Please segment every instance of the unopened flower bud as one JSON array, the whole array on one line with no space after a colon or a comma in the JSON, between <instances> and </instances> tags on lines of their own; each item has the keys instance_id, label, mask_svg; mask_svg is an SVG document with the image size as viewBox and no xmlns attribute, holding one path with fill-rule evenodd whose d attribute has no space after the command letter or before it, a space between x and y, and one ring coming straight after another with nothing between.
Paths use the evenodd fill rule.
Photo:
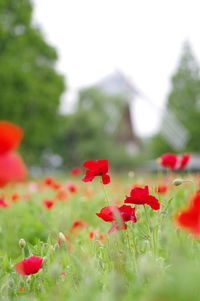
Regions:
<instances>
[{"instance_id":1,"label":"unopened flower bud","mask_svg":"<svg viewBox=\"0 0 200 301\"><path fill-rule=\"evenodd\" d=\"M65 235L61 232L59 232L58 237L63 243L64 241L65 243L66 239Z\"/></svg>"},{"instance_id":2,"label":"unopened flower bud","mask_svg":"<svg viewBox=\"0 0 200 301\"><path fill-rule=\"evenodd\" d=\"M19 242L19 247L21 248L25 248L26 244L26 241L24 239L20 239Z\"/></svg>"},{"instance_id":3,"label":"unopened flower bud","mask_svg":"<svg viewBox=\"0 0 200 301\"><path fill-rule=\"evenodd\" d=\"M175 179L173 182L174 185L177 186L181 185L184 181L183 179Z\"/></svg>"}]
</instances>

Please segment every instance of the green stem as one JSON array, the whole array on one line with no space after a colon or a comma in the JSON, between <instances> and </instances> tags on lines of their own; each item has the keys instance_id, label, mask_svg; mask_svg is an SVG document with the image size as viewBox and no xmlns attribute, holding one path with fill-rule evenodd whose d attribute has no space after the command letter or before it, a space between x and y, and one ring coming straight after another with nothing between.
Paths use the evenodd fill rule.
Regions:
<instances>
[{"instance_id":1,"label":"green stem","mask_svg":"<svg viewBox=\"0 0 200 301\"><path fill-rule=\"evenodd\" d=\"M134 251L134 255L133 255L135 270L137 274L137 248L135 239L135 235L134 231L135 233L134 228L134 224L133 227L133 241Z\"/></svg>"},{"instance_id":2,"label":"green stem","mask_svg":"<svg viewBox=\"0 0 200 301\"><path fill-rule=\"evenodd\" d=\"M22 256L24 260L25 257L25 252L24 247L20 250L22 250Z\"/></svg>"},{"instance_id":3,"label":"green stem","mask_svg":"<svg viewBox=\"0 0 200 301\"><path fill-rule=\"evenodd\" d=\"M146 219L148 229L149 235L149 241L151 250L153 251L152 243L151 234L150 223L146 208L145 204L143 205Z\"/></svg>"},{"instance_id":4,"label":"green stem","mask_svg":"<svg viewBox=\"0 0 200 301\"><path fill-rule=\"evenodd\" d=\"M106 201L107 201L108 206L110 206L110 203L107 192L104 186L104 184L101 185L103 185L103 189Z\"/></svg>"}]
</instances>

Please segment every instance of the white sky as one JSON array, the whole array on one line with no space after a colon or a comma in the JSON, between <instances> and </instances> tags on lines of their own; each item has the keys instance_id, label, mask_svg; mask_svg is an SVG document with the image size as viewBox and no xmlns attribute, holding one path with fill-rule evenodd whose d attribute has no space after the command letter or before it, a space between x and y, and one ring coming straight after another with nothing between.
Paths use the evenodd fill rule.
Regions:
<instances>
[{"instance_id":1,"label":"white sky","mask_svg":"<svg viewBox=\"0 0 200 301\"><path fill-rule=\"evenodd\" d=\"M162 108L170 88L170 78L176 68L181 51L182 44L185 40L189 40L196 56L200 59L200 0L73 0L32 0L34 5L34 20L40 27L47 41L57 48L59 56L58 68L66 77L68 91L72 92L78 88L91 84L117 69L122 70L132 81L142 91L158 106ZM158 128L160 112L140 99L136 99L134 114L135 126L138 134L145 136L152 134Z\"/></svg>"}]
</instances>

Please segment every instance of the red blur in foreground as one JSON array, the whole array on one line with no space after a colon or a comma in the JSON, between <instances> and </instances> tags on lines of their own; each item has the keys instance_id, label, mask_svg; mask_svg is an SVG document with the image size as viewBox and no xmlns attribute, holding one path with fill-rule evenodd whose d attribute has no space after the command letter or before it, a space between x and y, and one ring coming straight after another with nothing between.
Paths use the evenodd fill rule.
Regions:
<instances>
[{"instance_id":1,"label":"red blur in foreground","mask_svg":"<svg viewBox=\"0 0 200 301\"><path fill-rule=\"evenodd\" d=\"M198 190L192 200L188 207L184 209L179 211L175 218L176 222L179 227L187 230L195 237L200 237L200 190Z\"/></svg>"},{"instance_id":2,"label":"red blur in foreground","mask_svg":"<svg viewBox=\"0 0 200 301\"><path fill-rule=\"evenodd\" d=\"M20 181L25 179L27 171L24 163L19 154L18 154L14 152L20 143L23 136L23 130L19 127L9 122L5 121L0 121L0 187L2 187L8 183L8 182L15 181Z\"/></svg>"},{"instance_id":3,"label":"red blur in foreground","mask_svg":"<svg viewBox=\"0 0 200 301\"><path fill-rule=\"evenodd\" d=\"M4 196L0 196L0 208L8 208L9 206L9 205L6 201L5 203Z\"/></svg>"},{"instance_id":4,"label":"red blur in foreground","mask_svg":"<svg viewBox=\"0 0 200 301\"><path fill-rule=\"evenodd\" d=\"M133 208L130 206L124 205L120 207L116 206L111 206L103 207L99 213L97 213L95 214L106 222L111 222L115 221L112 226L108 232L109 234L116 230L127 229L127 224L126 226L125 222L131 221L136 224L137 220L135 213L135 208Z\"/></svg>"},{"instance_id":5,"label":"red blur in foreground","mask_svg":"<svg viewBox=\"0 0 200 301\"><path fill-rule=\"evenodd\" d=\"M7 121L0 121L0 153L1 155L6 153L12 151L18 147L22 139L23 135L23 130L19 127Z\"/></svg>"},{"instance_id":6,"label":"red blur in foreground","mask_svg":"<svg viewBox=\"0 0 200 301\"><path fill-rule=\"evenodd\" d=\"M159 162L162 166L173 170L176 169L180 170L184 168L188 163L190 159L191 155L189 154L184 154L178 155L171 153L165 153L167 154L163 154L159 159Z\"/></svg>"},{"instance_id":7,"label":"red blur in foreground","mask_svg":"<svg viewBox=\"0 0 200 301\"><path fill-rule=\"evenodd\" d=\"M104 184L109 184L110 182L110 177L111 176L107 175L108 171L108 160L105 159L101 160L93 161L91 160L84 162L83 166L86 168L87 168L85 177L81 180L85 182L89 182L91 181L97 176L101 176L103 185Z\"/></svg>"},{"instance_id":8,"label":"red blur in foreground","mask_svg":"<svg viewBox=\"0 0 200 301\"><path fill-rule=\"evenodd\" d=\"M144 204L142 205L146 204L150 206L153 210L158 210L160 209L160 205L158 201L154 196L150 195L149 196L149 191L148 186L146 186L143 188L137 187L132 189L130 193L130 196L126 196L126 198L124 202L125 203L138 204L136 205Z\"/></svg>"},{"instance_id":9,"label":"red blur in foreground","mask_svg":"<svg viewBox=\"0 0 200 301\"><path fill-rule=\"evenodd\" d=\"M43 259L39 257L35 256L31 256L31 257L25 259L20 262L16 263L15 268L16 272L19 274L23 275L27 275L34 274L38 272L42 265Z\"/></svg>"}]
</instances>

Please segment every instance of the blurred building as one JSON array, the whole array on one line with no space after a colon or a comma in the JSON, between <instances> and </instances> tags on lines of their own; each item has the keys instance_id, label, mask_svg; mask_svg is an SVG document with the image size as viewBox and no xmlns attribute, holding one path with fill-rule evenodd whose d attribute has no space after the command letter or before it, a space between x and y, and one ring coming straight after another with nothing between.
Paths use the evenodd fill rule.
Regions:
<instances>
[{"instance_id":1,"label":"blurred building","mask_svg":"<svg viewBox=\"0 0 200 301\"><path fill-rule=\"evenodd\" d=\"M115 71L117 72L112 73L96 83L90 88L95 88L99 89L104 93L112 96L119 95L124 99L125 107L121 113L121 118L117 132L117 142L126 145L127 152L130 154L136 154L139 150L139 145L134 128L133 114L131 114L131 107L134 101L134 96L136 93L134 87L128 78L120 71Z\"/></svg>"}]
</instances>

